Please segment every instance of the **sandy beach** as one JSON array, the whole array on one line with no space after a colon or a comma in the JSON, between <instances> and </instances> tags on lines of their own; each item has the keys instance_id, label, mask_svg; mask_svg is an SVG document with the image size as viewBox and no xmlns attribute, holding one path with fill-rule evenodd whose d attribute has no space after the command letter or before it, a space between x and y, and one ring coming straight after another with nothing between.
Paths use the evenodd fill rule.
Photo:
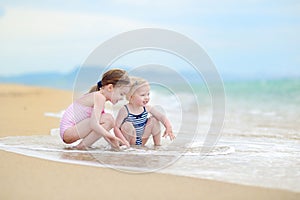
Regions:
<instances>
[{"instance_id":1,"label":"sandy beach","mask_svg":"<svg viewBox=\"0 0 300 200\"><path fill-rule=\"evenodd\" d=\"M3 151L0 151L1 160L0 169L0 199L84 199L180 199L271 199L300 199L300 193L282 190L240 185L209 180L170 175L154 173L140 174L130 174L110 169L62 163L34 158L20 155ZM27 86L0 84L0 100L1 106L0 121L1 125L0 137L11 136L48 135L51 128L59 127L59 119L44 116L44 112L58 112L62 110L72 102L72 92L52 89Z\"/></svg>"}]
</instances>

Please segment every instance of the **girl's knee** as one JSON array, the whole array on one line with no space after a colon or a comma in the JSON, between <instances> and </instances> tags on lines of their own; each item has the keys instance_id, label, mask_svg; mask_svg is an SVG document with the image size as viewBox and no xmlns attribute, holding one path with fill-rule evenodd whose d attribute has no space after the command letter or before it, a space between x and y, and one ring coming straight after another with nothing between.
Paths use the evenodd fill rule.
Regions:
<instances>
[{"instance_id":1,"label":"girl's knee","mask_svg":"<svg viewBox=\"0 0 300 200\"><path fill-rule=\"evenodd\" d=\"M72 143L76 141L73 139L67 138L63 138L63 142L67 144L71 144Z\"/></svg>"},{"instance_id":2,"label":"girl's knee","mask_svg":"<svg viewBox=\"0 0 300 200\"><path fill-rule=\"evenodd\" d=\"M105 128L109 130L113 128L115 123L114 119L112 115L108 113L104 113L106 114L102 114L100 122L100 125L101 123L104 127L105 125Z\"/></svg>"},{"instance_id":3,"label":"girl's knee","mask_svg":"<svg viewBox=\"0 0 300 200\"><path fill-rule=\"evenodd\" d=\"M75 137L73 133L70 132L72 131L65 131L64 135L63 133L63 138L62 138L64 143L69 144L76 142L79 138L80 139L77 135Z\"/></svg>"},{"instance_id":4,"label":"girl's knee","mask_svg":"<svg viewBox=\"0 0 300 200\"><path fill-rule=\"evenodd\" d=\"M107 121L110 121L114 123L114 119L112 115L109 113L104 113L103 115L102 113L102 118Z\"/></svg>"}]
</instances>

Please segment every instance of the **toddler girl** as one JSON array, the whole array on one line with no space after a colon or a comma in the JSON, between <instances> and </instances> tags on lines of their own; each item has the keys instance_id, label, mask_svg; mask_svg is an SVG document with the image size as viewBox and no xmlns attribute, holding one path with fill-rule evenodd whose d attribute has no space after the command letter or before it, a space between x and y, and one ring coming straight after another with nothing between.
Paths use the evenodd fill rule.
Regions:
<instances>
[{"instance_id":1,"label":"toddler girl","mask_svg":"<svg viewBox=\"0 0 300 200\"><path fill-rule=\"evenodd\" d=\"M167 117L163 114L157 109L148 105L149 99L150 86L148 82L142 78L132 77L131 80L132 85L129 91L126 96L129 103L120 109L118 114L116 120L114 131L116 136L122 140L122 142L128 146L133 145L145 145L151 134L153 138L154 145L161 145L161 131L159 121L165 126L165 131L163 137L169 136L172 141L175 137L173 134L171 124ZM148 118L148 113L152 116Z\"/></svg>"}]
</instances>

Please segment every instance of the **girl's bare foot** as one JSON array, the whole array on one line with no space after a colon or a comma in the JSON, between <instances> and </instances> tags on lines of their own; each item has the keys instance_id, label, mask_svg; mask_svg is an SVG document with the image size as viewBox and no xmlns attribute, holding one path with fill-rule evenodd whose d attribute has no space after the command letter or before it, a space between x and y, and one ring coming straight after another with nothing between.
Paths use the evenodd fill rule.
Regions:
<instances>
[{"instance_id":1,"label":"girl's bare foot","mask_svg":"<svg viewBox=\"0 0 300 200\"><path fill-rule=\"evenodd\" d=\"M78 150L88 150L88 146L87 148L84 144L80 143L76 146L74 147Z\"/></svg>"}]
</instances>

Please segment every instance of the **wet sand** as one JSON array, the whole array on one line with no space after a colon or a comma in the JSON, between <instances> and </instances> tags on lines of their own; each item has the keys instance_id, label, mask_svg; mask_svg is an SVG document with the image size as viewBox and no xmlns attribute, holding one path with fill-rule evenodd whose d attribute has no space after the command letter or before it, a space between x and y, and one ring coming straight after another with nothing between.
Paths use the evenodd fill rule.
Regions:
<instances>
[{"instance_id":1,"label":"wet sand","mask_svg":"<svg viewBox=\"0 0 300 200\"><path fill-rule=\"evenodd\" d=\"M273 199L300 199L300 193L282 190L240 185L209 180L154 173L140 174L129 174L111 169L62 163L29 157L3 151L0 151L1 162L0 167L0 199L101 199L202 199ZM44 116L44 112L59 112L71 103L72 99L72 93L67 91L27 86L0 84L0 103L1 107L0 120L0 137L19 135L48 135L51 128L55 128L59 126L59 119Z\"/></svg>"}]
</instances>

